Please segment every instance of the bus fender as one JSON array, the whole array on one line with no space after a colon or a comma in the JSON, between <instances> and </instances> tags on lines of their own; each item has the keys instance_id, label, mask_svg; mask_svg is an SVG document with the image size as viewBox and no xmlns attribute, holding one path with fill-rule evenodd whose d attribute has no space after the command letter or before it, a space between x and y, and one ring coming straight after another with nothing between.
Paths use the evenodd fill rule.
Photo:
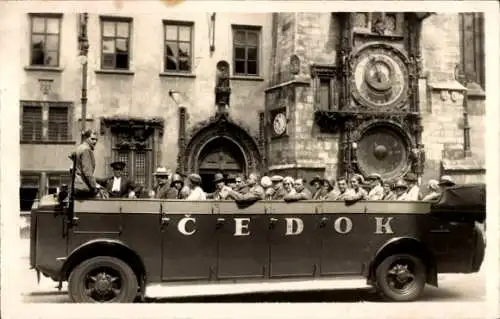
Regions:
<instances>
[{"instance_id":1,"label":"bus fender","mask_svg":"<svg viewBox=\"0 0 500 319\"><path fill-rule=\"evenodd\" d=\"M146 269L142 258L128 246L120 240L105 238L99 238L88 241L76 248L70 253L61 269L60 276L60 281L67 281L71 272L77 265L86 260L98 256L107 256L119 258L128 264L134 271L141 286L141 291L145 288L143 286L146 281Z\"/></svg>"},{"instance_id":2,"label":"bus fender","mask_svg":"<svg viewBox=\"0 0 500 319\"><path fill-rule=\"evenodd\" d=\"M438 286L436 261L434 256L424 243L417 239L412 237L397 237L389 240L383 244L371 258L367 261L364 275L367 277L368 284L372 284L375 279L375 271L377 267L385 258L394 254L401 253L410 254L420 258L427 268L427 283L436 287Z\"/></svg>"}]
</instances>

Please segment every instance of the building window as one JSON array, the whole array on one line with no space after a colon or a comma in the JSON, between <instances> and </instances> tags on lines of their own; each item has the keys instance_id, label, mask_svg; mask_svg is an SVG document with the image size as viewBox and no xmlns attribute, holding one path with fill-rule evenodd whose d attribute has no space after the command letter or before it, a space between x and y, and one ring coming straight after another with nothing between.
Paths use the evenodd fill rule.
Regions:
<instances>
[{"instance_id":1,"label":"building window","mask_svg":"<svg viewBox=\"0 0 500 319\"><path fill-rule=\"evenodd\" d=\"M236 75L249 76L254 76L259 75L259 59L260 27L233 26L233 50L234 72Z\"/></svg>"},{"instance_id":2,"label":"building window","mask_svg":"<svg viewBox=\"0 0 500 319\"><path fill-rule=\"evenodd\" d=\"M103 69L107 69L128 70L130 65L130 37L132 20L128 18L101 18L101 34L102 38L101 67Z\"/></svg>"},{"instance_id":3,"label":"building window","mask_svg":"<svg viewBox=\"0 0 500 319\"><path fill-rule=\"evenodd\" d=\"M460 29L460 58L462 69L468 80L480 85L483 90L485 89L485 51L484 20L483 13L472 12L468 13L459 13Z\"/></svg>"},{"instance_id":4,"label":"building window","mask_svg":"<svg viewBox=\"0 0 500 319\"><path fill-rule=\"evenodd\" d=\"M316 110L321 110L325 111L330 110L336 110L339 103L339 98L337 88L337 69L332 65L325 65L313 64L311 67L311 74L313 81L314 102L314 106Z\"/></svg>"},{"instance_id":5,"label":"building window","mask_svg":"<svg viewBox=\"0 0 500 319\"><path fill-rule=\"evenodd\" d=\"M55 67L59 66L60 31L61 15L33 15L30 16L31 22L31 53L30 64L34 66L42 66Z\"/></svg>"},{"instance_id":6,"label":"building window","mask_svg":"<svg viewBox=\"0 0 500 319\"><path fill-rule=\"evenodd\" d=\"M57 193L57 189L64 184L69 186L67 187L70 187L71 181L71 177L69 171L68 172L62 173L51 173L47 175L47 194L53 194Z\"/></svg>"},{"instance_id":7,"label":"building window","mask_svg":"<svg viewBox=\"0 0 500 319\"><path fill-rule=\"evenodd\" d=\"M43 141L52 142L67 142L72 140L71 128L72 116L72 108L71 103L55 102L25 101L21 101L22 108L21 115L21 142L39 142Z\"/></svg>"},{"instance_id":8,"label":"building window","mask_svg":"<svg viewBox=\"0 0 500 319\"><path fill-rule=\"evenodd\" d=\"M164 21L164 34L165 38L164 59L164 64L165 72L192 72L192 38L193 24L188 22L182 22Z\"/></svg>"},{"instance_id":9,"label":"building window","mask_svg":"<svg viewBox=\"0 0 500 319\"><path fill-rule=\"evenodd\" d=\"M40 186L40 174L30 174L21 172L20 187L20 212L27 212L31 211L31 208L35 199L37 199Z\"/></svg>"},{"instance_id":10,"label":"building window","mask_svg":"<svg viewBox=\"0 0 500 319\"><path fill-rule=\"evenodd\" d=\"M22 113L22 128L21 139L24 141L41 141L43 136L43 118L42 114L43 108L38 106L23 106Z\"/></svg>"}]
</instances>

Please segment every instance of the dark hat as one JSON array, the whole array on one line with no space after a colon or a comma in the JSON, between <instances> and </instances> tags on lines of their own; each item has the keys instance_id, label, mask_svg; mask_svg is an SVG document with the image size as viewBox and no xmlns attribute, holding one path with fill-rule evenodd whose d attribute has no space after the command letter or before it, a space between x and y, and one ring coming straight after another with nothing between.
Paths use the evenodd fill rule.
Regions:
<instances>
[{"instance_id":1,"label":"dark hat","mask_svg":"<svg viewBox=\"0 0 500 319\"><path fill-rule=\"evenodd\" d=\"M201 184L202 180L201 176L197 174L190 174L188 177L189 180L193 183L199 185Z\"/></svg>"},{"instance_id":2,"label":"dark hat","mask_svg":"<svg viewBox=\"0 0 500 319\"><path fill-rule=\"evenodd\" d=\"M114 161L116 162L112 162L110 165L113 169L120 170L124 169L124 168L126 165L126 163L121 161Z\"/></svg>"},{"instance_id":3,"label":"dark hat","mask_svg":"<svg viewBox=\"0 0 500 319\"><path fill-rule=\"evenodd\" d=\"M234 174L230 174L226 177L226 181L229 183L235 183L236 180L236 176Z\"/></svg>"},{"instance_id":4,"label":"dark hat","mask_svg":"<svg viewBox=\"0 0 500 319\"><path fill-rule=\"evenodd\" d=\"M416 182L418 180L416 175L413 173L411 172L405 175L404 180L412 182Z\"/></svg>"},{"instance_id":5,"label":"dark hat","mask_svg":"<svg viewBox=\"0 0 500 319\"><path fill-rule=\"evenodd\" d=\"M214 181L212 182L216 183L220 183L218 182L224 181L224 177L223 174L219 173L216 173L214 177Z\"/></svg>"},{"instance_id":6,"label":"dark hat","mask_svg":"<svg viewBox=\"0 0 500 319\"><path fill-rule=\"evenodd\" d=\"M403 188L403 189L407 189L408 187L404 181L403 180L399 180L395 183L394 188L394 189Z\"/></svg>"},{"instance_id":7,"label":"dark hat","mask_svg":"<svg viewBox=\"0 0 500 319\"><path fill-rule=\"evenodd\" d=\"M439 184L437 185L444 186L454 186L456 184L451 177L452 176L444 175L440 178Z\"/></svg>"},{"instance_id":8,"label":"dark hat","mask_svg":"<svg viewBox=\"0 0 500 319\"><path fill-rule=\"evenodd\" d=\"M308 183L312 186L315 182L317 182L321 183L325 180L321 178L321 177L317 175L315 176L314 176L312 180ZM305 179L303 179L304 181L305 183Z\"/></svg>"},{"instance_id":9,"label":"dark hat","mask_svg":"<svg viewBox=\"0 0 500 319\"><path fill-rule=\"evenodd\" d=\"M282 178L284 177L279 175L275 175L271 177L271 181L276 183L281 182L282 182L284 178Z\"/></svg>"},{"instance_id":10,"label":"dark hat","mask_svg":"<svg viewBox=\"0 0 500 319\"><path fill-rule=\"evenodd\" d=\"M377 173L373 173L369 175L368 175L366 179L367 180L377 180L382 181L381 175Z\"/></svg>"},{"instance_id":11,"label":"dark hat","mask_svg":"<svg viewBox=\"0 0 500 319\"><path fill-rule=\"evenodd\" d=\"M175 182L176 183L181 183L181 185L184 185L184 183L183 179L181 175L176 173L176 174L173 175L172 180L170 185L173 186Z\"/></svg>"}]
</instances>

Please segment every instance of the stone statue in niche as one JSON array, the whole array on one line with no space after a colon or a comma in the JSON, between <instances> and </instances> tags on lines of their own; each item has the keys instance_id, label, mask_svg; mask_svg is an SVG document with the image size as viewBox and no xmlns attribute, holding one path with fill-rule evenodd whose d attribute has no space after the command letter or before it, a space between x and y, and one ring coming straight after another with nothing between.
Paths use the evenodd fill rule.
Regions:
<instances>
[{"instance_id":1,"label":"stone statue in niche","mask_svg":"<svg viewBox=\"0 0 500 319\"><path fill-rule=\"evenodd\" d=\"M378 17L375 21L372 28L373 29L372 32L376 33L379 35L384 35L386 30L386 23L384 18L382 17Z\"/></svg>"},{"instance_id":2,"label":"stone statue in niche","mask_svg":"<svg viewBox=\"0 0 500 319\"><path fill-rule=\"evenodd\" d=\"M230 103L230 96L231 92L230 83L230 73L229 66L228 62L224 61L219 61L216 66L216 75L215 98L215 102L218 108L218 111L225 110L229 107Z\"/></svg>"}]
</instances>

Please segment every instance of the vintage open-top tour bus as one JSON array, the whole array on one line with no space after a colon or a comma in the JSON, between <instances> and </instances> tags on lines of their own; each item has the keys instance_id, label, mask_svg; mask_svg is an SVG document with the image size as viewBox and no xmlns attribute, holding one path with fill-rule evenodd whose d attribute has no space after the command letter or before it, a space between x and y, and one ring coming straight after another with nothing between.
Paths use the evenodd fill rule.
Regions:
<instances>
[{"instance_id":1,"label":"vintage open-top tour bus","mask_svg":"<svg viewBox=\"0 0 500 319\"><path fill-rule=\"evenodd\" d=\"M426 283L438 286L437 273L470 273L478 271L483 261L485 246L484 236L477 224L485 221L485 184L455 186L447 189L438 202L362 201L353 204L340 201L304 201L289 203L278 201L261 201L243 207L232 201L197 201L141 199L101 199L65 202L63 196L53 195L44 196L32 211L30 265L38 272L61 283L68 280L68 293L73 302L132 302L138 297L144 298L149 285L168 285L191 284L193 289L198 285L229 283L236 285L251 282L259 283L310 282L312 287L317 283L343 275L364 276L367 282L389 299L396 301L411 301L419 297Z\"/></svg>"}]
</instances>

